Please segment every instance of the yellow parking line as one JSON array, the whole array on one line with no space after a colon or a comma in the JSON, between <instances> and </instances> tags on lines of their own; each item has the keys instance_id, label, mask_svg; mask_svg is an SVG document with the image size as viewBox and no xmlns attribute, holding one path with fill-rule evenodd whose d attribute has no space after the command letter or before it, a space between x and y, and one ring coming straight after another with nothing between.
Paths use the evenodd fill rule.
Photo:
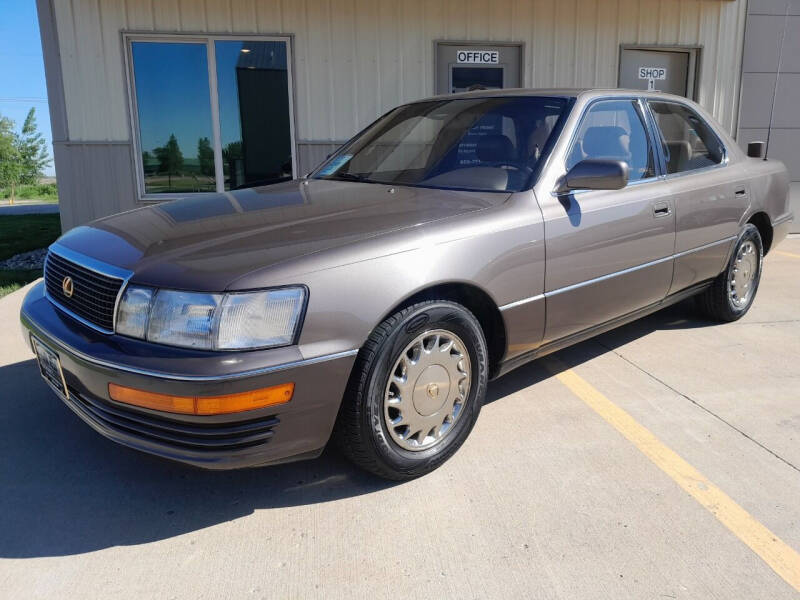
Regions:
<instances>
[{"instance_id":1,"label":"yellow parking line","mask_svg":"<svg viewBox=\"0 0 800 600\"><path fill-rule=\"evenodd\" d=\"M792 252L781 251L775 250L774 252L777 254L784 256L800 259L800 254L790 253Z\"/></svg>"},{"instance_id":2,"label":"yellow parking line","mask_svg":"<svg viewBox=\"0 0 800 600\"><path fill-rule=\"evenodd\" d=\"M554 359L549 359L548 367L564 385L625 437L742 541L784 580L796 590L800 592L800 555L757 520L676 453L659 440L654 434L635 420L625 411L616 405L571 369L562 370Z\"/></svg>"}]
</instances>

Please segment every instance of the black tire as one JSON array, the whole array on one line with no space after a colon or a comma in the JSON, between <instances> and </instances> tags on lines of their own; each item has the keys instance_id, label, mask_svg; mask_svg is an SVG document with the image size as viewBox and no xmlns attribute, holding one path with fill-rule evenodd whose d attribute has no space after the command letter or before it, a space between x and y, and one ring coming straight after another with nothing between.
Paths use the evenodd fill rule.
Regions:
<instances>
[{"instance_id":1,"label":"black tire","mask_svg":"<svg viewBox=\"0 0 800 600\"><path fill-rule=\"evenodd\" d=\"M350 460L362 468L383 478L394 480L407 480L426 474L437 468L455 453L468 436L476 421L485 397L488 375L488 359L487 346L482 329L474 315L461 305L450 301L432 300L412 305L392 315L376 327L358 354L338 416L333 435L333 441ZM389 433L384 415L384 396L391 370L405 348L422 333L434 330L446 330L458 336L463 343L470 359L470 387L458 418L454 422L452 429L430 448L414 451L402 448Z\"/></svg>"},{"instance_id":2,"label":"black tire","mask_svg":"<svg viewBox=\"0 0 800 600\"><path fill-rule=\"evenodd\" d=\"M756 226L748 223L744 227L737 240L726 268L717 277L709 288L696 297L697 306L703 314L711 319L722 322L731 322L739 319L746 314L754 301L761 277L763 257L763 246L760 234ZM731 278L736 267L736 263L740 248L749 241L755 245L757 253L757 271L754 276L746 303L737 306L731 296Z\"/></svg>"}]
</instances>

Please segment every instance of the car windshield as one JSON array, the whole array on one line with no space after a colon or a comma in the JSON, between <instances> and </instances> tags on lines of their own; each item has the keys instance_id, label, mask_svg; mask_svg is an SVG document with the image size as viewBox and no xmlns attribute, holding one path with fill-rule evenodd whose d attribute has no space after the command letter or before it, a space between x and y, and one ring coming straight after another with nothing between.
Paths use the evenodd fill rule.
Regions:
<instances>
[{"instance_id":1,"label":"car windshield","mask_svg":"<svg viewBox=\"0 0 800 600\"><path fill-rule=\"evenodd\" d=\"M553 143L553 132L566 112L567 100L563 98L506 96L436 100L416 103L397 108L384 116L338 151L313 173L314 178L480 191L519 191L527 188L537 167L546 157Z\"/></svg>"}]
</instances>

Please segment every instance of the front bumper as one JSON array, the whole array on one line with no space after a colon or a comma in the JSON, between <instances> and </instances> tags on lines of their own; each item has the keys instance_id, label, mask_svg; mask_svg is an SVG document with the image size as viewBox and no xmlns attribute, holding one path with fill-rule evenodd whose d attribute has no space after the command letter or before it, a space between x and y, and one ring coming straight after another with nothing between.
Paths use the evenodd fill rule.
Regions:
<instances>
[{"instance_id":1,"label":"front bumper","mask_svg":"<svg viewBox=\"0 0 800 600\"><path fill-rule=\"evenodd\" d=\"M305 360L296 347L241 353L203 352L164 347L118 336L101 334L81 324L56 308L46 299L41 282L29 291L23 303L20 317L27 342L32 334L58 354L69 394L63 400L74 412L99 433L123 445L162 457L209 469L227 469L257 466L318 456L329 439L355 357L355 350ZM186 396L232 394L290 382L295 382L294 396L288 404L239 413L209 416L181 415L145 409L115 402L108 397L108 386L111 382L141 390Z\"/></svg>"}]
</instances>

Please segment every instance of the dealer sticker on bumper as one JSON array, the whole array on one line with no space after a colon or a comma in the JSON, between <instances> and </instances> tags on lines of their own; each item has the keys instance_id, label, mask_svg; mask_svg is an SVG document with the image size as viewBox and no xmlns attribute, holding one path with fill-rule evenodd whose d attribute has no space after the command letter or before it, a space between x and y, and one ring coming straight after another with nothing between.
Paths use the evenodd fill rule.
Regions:
<instances>
[{"instance_id":1,"label":"dealer sticker on bumper","mask_svg":"<svg viewBox=\"0 0 800 600\"><path fill-rule=\"evenodd\" d=\"M35 351L41 374L45 380L57 393L66 398L68 394L59 357L55 352L51 350L35 337L31 337L33 347Z\"/></svg>"}]
</instances>

